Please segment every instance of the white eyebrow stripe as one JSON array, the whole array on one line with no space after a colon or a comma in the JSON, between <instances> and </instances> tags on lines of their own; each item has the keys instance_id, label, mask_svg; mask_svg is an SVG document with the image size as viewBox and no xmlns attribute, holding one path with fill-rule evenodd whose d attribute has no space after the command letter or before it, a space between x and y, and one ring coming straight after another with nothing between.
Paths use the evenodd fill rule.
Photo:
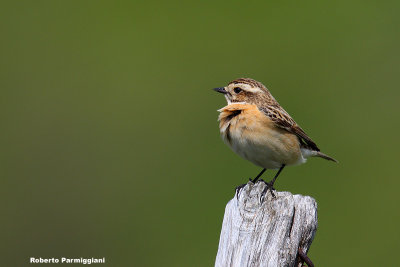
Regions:
<instances>
[{"instance_id":1,"label":"white eyebrow stripe","mask_svg":"<svg viewBox=\"0 0 400 267\"><path fill-rule=\"evenodd\" d=\"M254 93L259 92L261 92L261 89L256 87L252 87L251 85L243 83L239 83L234 86L240 85L240 89L241 88L246 91Z\"/></svg>"}]
</instances>

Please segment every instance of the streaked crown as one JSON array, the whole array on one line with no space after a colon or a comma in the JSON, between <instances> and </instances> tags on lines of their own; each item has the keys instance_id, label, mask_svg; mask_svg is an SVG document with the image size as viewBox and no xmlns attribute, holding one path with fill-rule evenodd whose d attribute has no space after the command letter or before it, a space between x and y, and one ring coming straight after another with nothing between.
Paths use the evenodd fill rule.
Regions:
<instances>
[{"instance_id":1,"label":"streaked crown","mask_svg":"<svg viewBox=\"0 0 400 267\"><path fill-rule=\"evenodd\" d=\"M266 104L270 104L277 103L273 97L265 86L261 83L253 79L249 78L240 78L230 82L226 87L220 88L215 88L216 91L224 94L228 104L231 103L244 102L250 104L254 104L258 106L262 106Z\"/></svg>"}]
</instances>

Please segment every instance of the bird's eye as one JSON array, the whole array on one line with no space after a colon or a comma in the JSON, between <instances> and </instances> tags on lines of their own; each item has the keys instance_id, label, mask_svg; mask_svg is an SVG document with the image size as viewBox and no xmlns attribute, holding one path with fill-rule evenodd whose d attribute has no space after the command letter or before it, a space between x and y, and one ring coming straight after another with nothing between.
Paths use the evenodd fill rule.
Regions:
<instances>
[{"instance_id":1,"label":"bird's eye","mask_svg":"<svg viewBox=\"0 0 400 267\"><path fill-rule=\"evenodd\" d=\"M235 87L234 90L235 93L237 94L241 92L243 90L241 88L237 87Z\"/></svg>"}]
</instances>

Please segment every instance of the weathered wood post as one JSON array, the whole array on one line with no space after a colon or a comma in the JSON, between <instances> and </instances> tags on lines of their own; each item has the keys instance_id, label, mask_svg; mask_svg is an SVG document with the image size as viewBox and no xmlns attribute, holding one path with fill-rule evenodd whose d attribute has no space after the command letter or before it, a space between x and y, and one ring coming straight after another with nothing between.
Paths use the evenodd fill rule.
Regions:
<instances>
[{"instance_id":1,"label":"weathered wood post","mask_svg":"<svg viewBox=\"0 0 400 267\"><path fill-rule=\"evenodd\" d=\"M266 195L264 202L260 203L260 195L265 186L264 182L257 182L255 185L249 182L240 192L238 199L234 197L226 206L215 265L216 267L237 266L267 266L271 267L284 266L292 266L297 267L302 266L303 260L313 240L317 227L317 205L315 200L309 196L293 195L288 192L275 192L275 199L269 190Z\"/></svg>"}]
</instances>

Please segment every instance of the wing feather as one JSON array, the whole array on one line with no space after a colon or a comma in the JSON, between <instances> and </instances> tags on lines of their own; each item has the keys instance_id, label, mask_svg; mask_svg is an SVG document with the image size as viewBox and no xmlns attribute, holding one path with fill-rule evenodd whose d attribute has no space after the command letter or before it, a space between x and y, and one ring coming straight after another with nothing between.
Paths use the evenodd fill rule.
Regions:
<instances>
[{"instance_id":1,"label":"wing feather","mask_svg":"<svg viewBox=\"0 0 400 267\"><path fill-rule=\"evenodd\" d=\"M267 107L263 107L259 109L272 120L275 124L277 126L286 130L291 133L295 134L303 145L316 151L321 151L316 144L291 117L282 107L278 105L270 105Z\"/></svg>"}]
</instances>

